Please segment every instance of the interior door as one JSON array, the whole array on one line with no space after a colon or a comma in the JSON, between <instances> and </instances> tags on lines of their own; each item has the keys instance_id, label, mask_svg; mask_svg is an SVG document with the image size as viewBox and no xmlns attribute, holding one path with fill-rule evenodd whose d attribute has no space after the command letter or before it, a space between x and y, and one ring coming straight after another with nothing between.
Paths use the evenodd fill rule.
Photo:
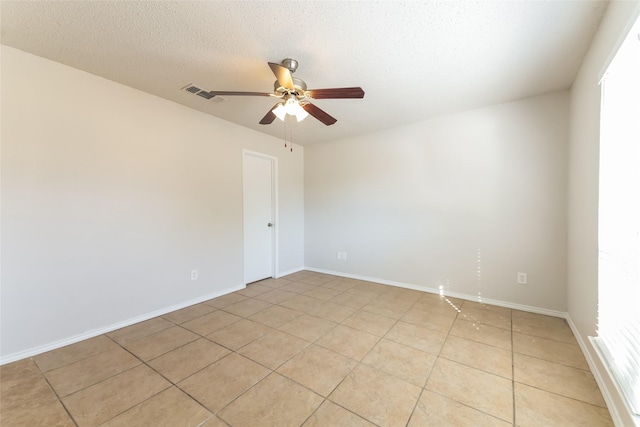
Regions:
<instances>
[{"instance_id":1,"label":"interior door","mask_svg":"<svg viewBox=\"0 0 640 427\"><path fill-rule=\"evenodd\" d=\"M243 201L244 223L244 276L245 284L274 276L275 262L274 256L275 252L274 242L275 232L275 178L276 158L244 150L243 155Z\"/></svg>"}]
</instances>

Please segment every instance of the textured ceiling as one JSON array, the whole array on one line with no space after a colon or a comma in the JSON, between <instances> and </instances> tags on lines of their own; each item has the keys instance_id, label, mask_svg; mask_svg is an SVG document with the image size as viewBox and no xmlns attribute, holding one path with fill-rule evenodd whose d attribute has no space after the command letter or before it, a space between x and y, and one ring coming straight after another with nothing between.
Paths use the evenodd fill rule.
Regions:
<instances>
[{"instance_id":1,"label":"textured ceiling","mask_svg":"<svg viewBox=\"0 0 640 427\"><path fill-rule=\"evenodd\" d=\"M485 1L407 2L403 1L365 2L320 1L302 2L212 1L188 2L181 1L1 2L1 43L86 71L276 137L284 137L284 124L278 120L267 126L257 124L275 101L267 97L229 97L223 102L208 101L180 89L190 83L205 89L271 92L275 78L266 63L294 57L300 64L295 76L304 79L310 88L360 86L367 92L364 99L318 100L314 103L339 120L328 128L311 117L292 127L294 142L305 145L370 132L471 108L498 103L570 87L605 10L607 2L575 1Z\"/></svg>"}]
</instances>

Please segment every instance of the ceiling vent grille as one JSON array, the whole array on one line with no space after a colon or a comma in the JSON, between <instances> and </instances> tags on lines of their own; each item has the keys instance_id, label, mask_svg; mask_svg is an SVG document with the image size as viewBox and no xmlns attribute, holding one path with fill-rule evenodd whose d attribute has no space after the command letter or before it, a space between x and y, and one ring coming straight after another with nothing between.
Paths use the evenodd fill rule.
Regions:
<instances>
[{"instance_id":1,"label":"ceiling vent grille","mask_svg":"<svg viewBox=\"0 0 640 427\"><path fill-rule=\"evenodd\" d=\"M208 100L211 100L217 103L222 102L226 99L219 96L212 95L210 92L191 84L190 84L182 88L185 91L201 97Z\"/></svg>"}]
</instances>

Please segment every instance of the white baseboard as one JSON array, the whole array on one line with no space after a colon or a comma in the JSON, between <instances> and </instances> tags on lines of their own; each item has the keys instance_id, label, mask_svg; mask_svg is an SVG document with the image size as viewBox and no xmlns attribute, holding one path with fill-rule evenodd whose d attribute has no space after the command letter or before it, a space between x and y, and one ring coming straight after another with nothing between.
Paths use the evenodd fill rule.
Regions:
<instances>
[{"instance_id":1,"label":"white baseboard","mask_svg":"<svg viewBox=\"0 0 640 427\"><path fill-rule=\"evenodd\" d=\"M479 297L455 292L444 291L444 295L455 298L477 302L481 302L492 305L540 314L563 318L567 318L567 313L538 307L524 305L503 301L484 298L479 299ZM351 274L309 267L303 269L311 271L342 277L378 283L397 287L416 290L436 294L440 294L440 290L433 288L411 284L365 276Z\"/></svg>"},{"instance_id":2,"label":"white baseboard","mask_svg":"<svg viewBox=\"0 0 640 427\"><path fill-rule=\"evenodd\" d=\"M592 372L602 394L613 421L616 427L631 427L628 423L623 420L620 411L624 411L632 421L636 427L640 426L640 418L632 415L631 411L626 405L622 393L618 388L604 361L597 362L593 357L591 352L588 346L593 347L591 343L585 342L571 318L567 313L566 319L584 355L591 372Z\"/></svg>"},{"instance_id":3,"label":"white baseboard","mask_svg":"<svg viewBox=\"0 0 640 427\"><path fill-rule=\"evenodd\" d=\"M84 332L67 338L6 355L0 359L0 365L2 365L30 357L53 350L91 338L159 316L224 295L247 287L243 284L235 287L229 288L180 303L138 316L131 318L103 327Z\"/></svg>"}]
</instances>

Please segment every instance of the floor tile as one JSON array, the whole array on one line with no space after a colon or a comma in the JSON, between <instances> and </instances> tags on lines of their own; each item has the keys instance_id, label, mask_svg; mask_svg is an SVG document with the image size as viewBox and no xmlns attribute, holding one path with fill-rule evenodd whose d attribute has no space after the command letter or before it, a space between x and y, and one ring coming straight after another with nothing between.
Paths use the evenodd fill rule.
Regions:
<instances>
[{"instance_id":1,"label":"floor tile","mask_svg":"<svg viewBox=\"0 0 640 427\"><path fill-rule=\"evenodd\" d=\"M353 413L339 406L328 400L326 400L301 427L375 427L375 425Z\"/></svg>"},{"instance_id":2,"label":"floor tile","mask_svg":"<svg viewBox=\"0 0 640 427\"><path fill-rule=\"evenodd\" d=\"M42 372L46 372L78 361L100 353L118 348L118 346L115 342L104 335L95 337L35 356L33 359Z\"/></svg>"},{"instance_id":3,"label":"floor tile","mask_svg":"<svg viewBox=\"0 0 640 427\"><path fill-rule=\"evenodd\" d=\"M39 371L34 362L29 359L24 359L19 361L0 366L0 395L1 421L2 425L15 426L70 427L76 426Z\"/></svg>"},{"instance_id":4,"label":"floor tile","mask_svg":"<svg viewBox=\"0 0 640 427\"><path fill-rule=\"evenodd\" d=\"M271 369L275 369L308 346L309 342L277 330L273 330L267 334L237 351L241 354Z\"/></svg>"},{"instance_id":5,"label":"floor tile","mask_svg":"<svg viewBox=\"0 0 640 427\"><path fill-rule=\"evenodd\" d=\"M279 305L299 311L303 312L308 313L316 309L319 305L323 303L323 300L303 295L297 295L279 304Z\"/></svg>"},{"instance_id":6,"label":"floor tile","mask_svg":"<svg viewBox=\"0 0 640 427\"><path fill-rule=\"evenodd\" d=\"M513 393L511 380L454 362L439 358L434 367L425 389L439 394L483 412L508 422L513 422Z\"/></svg>"},{"instance_id":7,"label":"floor tile","mask_svg":"<svg viewBox=\"0 0 640 427\"><path fill-rule=\"evenodd\" d=\"M202 424L200 427L229 427L229 425L216 416L214 415Z\"/></svg>"},{"instance_id":8,"label":"floor tile","mask_svg":"<svg viewBox=\"0 0 640 427\"><path fill-rule=\"evenodd\" d=\"M190 331L179 326L166 329L155 334L142 338L124 346L128 350L142 360L147 361L182 346L199 338L198 335Z\"/></svg>"},{"instance_id":9,"label":"floor tile","mask_svg":"<svg viewBox=\"0 0 640 427\"><path fill-rule=\"evenodd\" d=\"M391 341L383 339L372 349L361 362L386 373L397 377L420 387L424 386L427 379L436 360L436 356L429 354L408 346Z\"/></svg>"},{"instance_id":10,"label":"floor tile","mask_svg":"<svg viewBox=\"0 0 640 427\"><path fill-rule=\"evenodd\" d=\"M614 426L608 411L604 408L592 405L535 388L516 383L515 390L516 425L520 427L536 427L540 426L551 427L578 427L587 426L610 427Z\"/></svg>"},{"instance_id":11,"label":"floor tile","mask_svg":"<svg viewBox=\"0 0 640 427\"><path fill-rule=\"evenodd\" d=\"M315 345L311 345L288 361L277 370L279 373L309 388L322 396L327 396L344 378L357 364L355 360L321 347Z\"/></svg>"},{"instance_id":12,"label":"floor tile","mask_svg":"<svg viewBox=\"0 0 640 427\"><path fill-rule=\"evenodd\" d=\"M460 310L465 300L435 293L425 292L417 302L417 304L421 304L436 303L442 306L447 306L452 309L456 311Z\"/></svg>"},{"instance_id":13,"label":"floor tile","mask_svg":"<svg viewBox=\"0 0 640 427\"><path fill-rule=\"evenodd\" d=\"M496 327L465 320L457 318L449 334L456 336L511 351L512 347L511 331Z\"/></svg>"},{"instance_id":14,"label":"floor tile","mask_svg":"<svg viewBox=\"0 0 640 427\"><path fill-rule=\"evenodd\" d=\"M294 282L302 279L307 278L312 276L312 272L305 270L303 270L298 272L290 274L286 276L283 276L282 279L288 280Z\"/></svg>"},{"instance_id":15,"label":"floor tile","mask_svg":"<svg viewBox=\"0 0 640 427\"><path fill-rule=\"evenodd\" d=\"M273 289L277 289L288 285L292 283L292 281L282 278L274 279L276 278L269 278L271 279L266 279L260 282L261 285L267 286Z\"/></svg>"},{"instance_id":16,"label":"floor tile","mask_svg":"<svg viewBox=\"0 0 640 427\"><path fill-rule=\"evenodd\" d=\"M341 322L354 313L357 310L354 308L345 306L333 303L334 302L327 301L317 306L314 310L310 311L312 315L323 318L327 320L332 321L337 323Z\"/></svg>"},{"instance_id":17,"label":"floor tile","mask_svg":"<svg viewBox=\"0 0 640 427\"><path fill-rule=\"evenodd\" d=\"M316 288L318 286L300 282L296 282L290 284L283 288L282 289L287 291L289 292L293 292L299 294L303 294L306 292Z\"/></svg>"},{"instance_id":18,"label":"floor tile","mask_svg":"<svg viewBox=\"0 0 640 427\"><path fill-rule=\"evenodd\" d=\"M514 380L518 382L588 403L604 407L606 406L604 400L596 382L591 372L551 362L517 353L514 353Z\"/></svg>"},{"instance_id":19,"label":"floor tile","mask_svg":"<svg viewBox=\"0 0 640 427\"><path fill-rule=\"evenodd\" d=\"M270 327L276 328L284 324L301 315L302 313L296 310L276 305L274 305L249 317L249 320L255 321Z\"/></svg>"},{"instance_id":20,"label":"floor tile","mask_svg":"<svg viewBox=\"0 0 640 427\"><path fill-rule=\"evenodd\" d=\"M362 292L379 296L387 290L388 286L381 284L367 281L363 281L359 280L354 287L347 291L354 293Z\"/></svg>"},{"instance_id":21,"label":"floor tile","mask_svg":"<svg viewBox=\"0 0 640 427\"><path fill-rule=\"evenodd\" d=\"M407 423L421 391L419 387L370 367L361 364L352 371L329 397L330 400L379 426L403 426Z\"/></svg>"},{"instance_id":22,"label":"floor tile","mask_svg":"<svg viewBox=\"0 0 640 427\"><path fill-rule=\"evenodd\" d=\"M343 292L338 290L322 287L317 287L304 293L304 295L319 299L326 301L330 300Z\"/></svg>"},{"instance_id":23,"label":"floor tile","mask_svg":"<svg viewBox=\"0 0 640 427\"><path fill-rule=\"evenodd\" d=\"M379 315L363 310L359 310L344 320L341 324L378 336L384 336L396 322L396 320L388 317Z\"/></svg>"},{"instance_id":24,"label":"floor tile","mask_svg":"<svg viewBox=\"0 0 640 427\"><path fill-rule=\"evenodd\" d=\"M395 300L400 301L400 300L409 302L412 304L416 302L420 299L424 292L416 290L392 286L388 286L384 293L381 294L381 298Z\"/></svg>"},{"instance_id":25,"label":"floor tile","mask_svg":"<svg viewBox=\"0 0 640 427\"><path fill-rule=\"evenodd\" d=\"M315 276L309 277L299 280L300 283L311 284L309 285L319 286L331 281L335 278L334 276L326 275L317 275Z\"/></svg>"},{"instance_id":26,"label":"floor tile","mask_svg":"<svg viewBox=\"0 0 640 427\"><path fill-rule=\"evenodd\" d=\"M507 427L512 426L512 423L504 421L438 394L427 390L424 390L416 407L409 423L407 427L467 427L471 426L476 427Z\"/></svg>"},{"instance_id":27,"label":"floor tile","mask_svg":"<svg viewBox=\"0 0 640 427\"><path fill-rule=\"evenodd\" d=\"M206 339L201 338L160 356L148 362L150 366L172 382L176 383L184 379L229 354L229 350Z\"/></svg>"},{"instance_id":28,"label":"floor tile","mask_svg":"<svg viewBox=\"0 0 640 427\"><path fill-rule=\"evenodd\" d=\"M363 306L362 309L368 311L395 319L399 319L406 314L413 304L408 302L402 301L398 302L378 299L374 299L373 301Z\"/></svg>"},{"instance_id":29,"label":"floor tile","mask_svg":"<svg viewBox=\"0 0 640 427\"><path fill-rule=\"evenodd\" d=\"M440 353L440 357L497 375L510 379L512 378L512 364L513 366L512 355L510 351L450 335L447 339Z\"/></svg>"},{"instance_id":30,"label":"floor tile","mask_svg":"<svg viewBox=\"0 0 640 427\"><path fill-rule=\"evenodd\" d=\"M422 351L432 354L437 355L442 347L447 335L422 326L416 325L400 321L393 326L385 336L386 339L410 346Z\"/></svg>"},{"instance_id":31,"label":"floor tile","mask_svg":"<svg viewBox=\"0 0 640 427\"><path fill-rule=\"evenodd\" d=\"M322 287L326 288L333 289L343 292L356 286L357 282L356 280L345 278L336 278L322 285Z\"/></svg>"},{"instance_id":32,"label":"floor tile","mask_svg":"<svg viewBox=\"0 0 640 427\"><path fill-rule=\"evenodd\" d=\"M264 301L252 298L249 299L224 307L224 311L231 313L238 316L244 317L248 317L265 309L273 305Z\"/></svg>"},{"instance_id":33,"label":"floor tile","mask_svg":"<svg viewBox=\"0 0 640 427\"><path fill-rule=\"evenodd\" d=\"M565 319L537 314L513 310L512 315L513 331L524 334L531 335L572 344L577 343L569 326Z\"/></svg>"},{"instance_id":34,"label":"floor tile","mask_svg":"<svg viewBox=\"0 0 640 427\"><path fill-rule=\"evenodd\" d=\"M280 289L274 289L259 295L254 298L268 302L272 304L278 304L287 300L297 295L296 293L290 292Z\"/></svg>"},{"instance_id":35,"label":"floor tile","mask_svg":"<svg viewBox=\"0 0 640 427\"><path fill-rule=\"evenodd\" d=\"M456 303L447 297L430 294L425 294L429 297L424 296L416 302L416 304L411 308L421 309L433 313L456 317L461 310L460 305L456 305Z\"/></svg>"},{"instance_id":36,"label":"floor tile","mask_svg":"<svg viewBox=\"0 0 640 427\"><path fill-rule=\"evenodd\" d=\"M183 323L181 326L190 330L200 335L204 336L221 329L229 325L242 319L241 317L221 310L218 310L204 315L196 319Z\"/></svg>"},{"instance_id":37,"label":"floor tile","mask_svg":"<svg viewBox=\"0 0 640 427\"><path fill-rule=\"evenodd\" d=\"M226 327L218 330L206 336L208 338L234 351L239 349L244 346L270 332L272 329L262 324L245 319L242 319Z\"/></svg>"},{"instance_id":38,"label":"floor tile","mask_svg":"<svg viewBox=\"0 0 640 427\"><path fill-rule=\"evenodd\" d=\"M255 283L249 284L245 288L235 292L237 294L249 297L254 297L269 291L273 289L258 282Z\"/></svg>"},{"instance_id":39,"label":"floor tile","mask_svg":"<svg viewBox=\"0 0 640 427\"><path fill-rule=\"evenodd\" d=\"M112 350L106 351L54 370L47 372L45 376L59 397L63 397L101 381L140 364L142 362L122 348L119 347Z\"/></svg>"},{"instance_id":40,"label":"floor tile","mask_svg":"<svg viewBox=\"0 0 640 427\"><path fill-rule=\"evenodd\" d=\"M315 410L322 403L323 398L277 373L272 373L267 377L229 405L219 412L219 416L231 425L257 427L261 426L296 427L301 425Z\"/></svg>"},{"instance_id":41,"label":"floor tile","mask_svg":"<svg viewBox=\"0 0 640 427\"><path fill-rule=\"evenodd\" d=\"M417 325L426 327L444 333L448 333L452 326L456 318L456 311L449 314L443 314L434 312L422 305L414 306L402 316L401 320L408 323L412 323Z\"/></svg>"},{"instance_id":42,"label":"floor tile","mask_svg":"<svg viewBox=\"0 0 640 427\"><path fill-rule=\"evenodd\" d=\"M338 324L331 321L307 314L304 314L277 328L280 330L310 342L314 341L336 326Z\"/></svg>"},{"instance_id":43,"label":"floor tile","mask_svg":"<svg viewBox=\"0 0 640 427\"><path fill-rule=\"evenodd\" d=\"M211 306L215 308L221 309L227 306L246 300L248 297L235 293L229 293L213 299L205 301L202 303Z\"/></svg>"},{"instance_id":44,"label":"floor tile","mask_svg":"<svg viewBox=\"0 0 640 427\"><path fill-rule=\"evenodd\" d=\"M469 321L481 324L493 326L511 331L511 315L510 311L501 311L486 307L491 307L484 304L469 304L466 300L459 314L458 313L458 318Z\"/></svg>"},{"instance_id":45,"label":"floor tile","mask_svg":"<svg viewBox=\"0 0 640 427\"><path fill-rule=\"evenodd\" d=\"M262 366L236 353L232 353L179 383L178 386L212 412L216 413L271 372Z\"/></svg>"},{"instance_id":46,"label":"floor tile","mask_svg":"<svg viewBox=\"0 0 640 427\"><path fill-rule=\"evenodd\" d=\"M370 303L376 297L373 294L353 293L347 291L332 298L331 302L342 305L359 309L364 306Z\"/></svg>"},{"instance_id":47,"label":"floor tile","mask_svg":"<svg viewBox=\"0 0 640 427\"><path fill-rule=\"evenodd\" d=\"M517 333L513 333L513 350L518 353L527 355L581 369L588 370L589 367L583 354L580 348L577 344L571 344L524 334Z\"/></svg>"},{"instance_id":48,"label":"floor tile","mask_svg":"<svg viewBox=\"0 0 640 427\"><path fill-rule=\"evenodd\" d=\"M338 325L316 341L316 344L334 351L353 359L359 361L368 353L379 340L377 336L342 325Z\"/></svg>"},{"instance_id":49,"label":"floor tile","mask_svg":"<svg viewBox=\"0 0 640 427\"><path fill-rule=\"evenodd\" d=\"M198 427L213 415L195 401L174 386L163 391L143 402L124 412L102 425L104 427L141 427L154 426L159 427L163 426L170 427L176 426L193 427Z\"/></svg>"},{"instance_id":50,"label":"floor tile","mask_svg":"<svg viewBox=\"0 0 640 427\"><path fill-rule=\"evenodd\" d=\"M172 385L145 365L140 365L129 370L63 398L63 402L77 423L79 427L92 426L97 426L164 390Z\"/></svg>"},{"instance_id":51,"label":"floor tile","mask_svg":"<svg viewBox=\"0 0 640 427\"><path fill-rule=\"evenodd\" d=\"M202 303L194 305L166 314L162 316L165 319L177 324L180 324L197 318L203 315L215 310L215 308L206 304Z\"/></svg>"},{"instance_id":52,"label":"floor tile","mask_svg":"<svg viewBox=\"0 0 640 427\"><path fill-rule=\"evenodd\" d=\"M160 317L156 317L133 325L116 330L107 334L107 336L111 338L121 345L125 345L137 340L175 326L174 323Z\"/></svg>"}]
</instances>

